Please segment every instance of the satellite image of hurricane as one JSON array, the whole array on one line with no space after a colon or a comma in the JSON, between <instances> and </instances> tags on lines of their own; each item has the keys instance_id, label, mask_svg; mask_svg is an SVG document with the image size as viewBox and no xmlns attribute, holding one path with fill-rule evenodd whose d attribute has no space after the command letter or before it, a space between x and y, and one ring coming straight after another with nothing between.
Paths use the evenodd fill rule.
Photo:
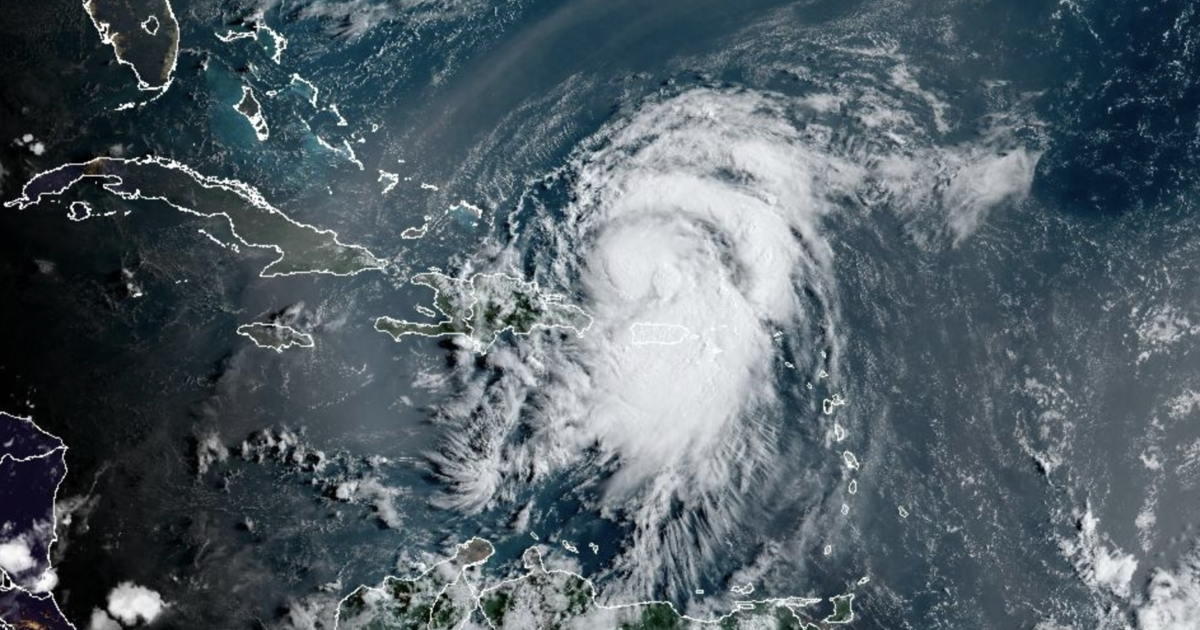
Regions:
<instances>
[{"instance_id":1,"label":"satellite image of hurricane","mask_svg":"<svg viewBox=\"0 0 1200 630\"><path fill-rule=\"evenodd\" d=\"M1200 630L1200 4L1192 0L305 0L11 0L0 27L0 630L749 630Z\"/></svg>"}]
</instances>

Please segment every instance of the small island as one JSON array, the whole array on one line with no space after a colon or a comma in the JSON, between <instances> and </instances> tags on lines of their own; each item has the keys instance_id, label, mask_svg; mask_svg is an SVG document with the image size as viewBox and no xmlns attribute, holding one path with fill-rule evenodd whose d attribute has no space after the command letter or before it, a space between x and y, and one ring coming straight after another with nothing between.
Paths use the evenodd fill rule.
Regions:
<instances>
[{"instance_id":1,"label":"small island","mask_svg":"<svg viewBox=\"0 0 1200 630\"><path fill-rule=\"evenodd\" d=\"M234 105L234 110L243 116L250 124L254 131L256 138L261 142L269 140L269 129L260 103L249 86L242 85L242 96L238 103Z\"/></svg>"},{"instance_id":2,"label":"small island","mask_svg":"<svg viewBox=\"0 0 1200 630\"><path fill-rule=\"evenodd\" d=\"M853 607L853 602L854 594L846 594L829 598L834 607L834 612L828 617L824 619L824 623L833 624L843 624L852 622L854 618Z\"/></svg>"},{"instance_id":3,"label":"small island","mask_svg":"<svg viewBox=\"0 0 1200 630\"><path fill-rule=\"evenodd\" d=\"M597 628L618 630L701 629L738 630L756 628L787 630L825 630L852 620L852 594L831 598L835 612L822 620L806 611L825 600L799 597L735 602L734 610L714 619L700 619L681 614L668 602L642 602L608 607L597 602L595 588L589 580L569 571L545 569L539 548L529 548L523 557L525 574L498 582L488 579L483 570L494 551L490 542L477 538L458 546L455 556L410 579L387 577L379 587L361 587L339 602L336 627L342 630L418 629L449 630L456 628L476 628L502 630Z\"/></svg>"},{"instance_id":4,"label":"small island","mask_svg":"<svg viewBox=\"0 0 1200 630\"><path fill-rule=\"evenodd\" d=\"M259 348L270 349L278 353L293 347L306 348L314 347L313 337L309 334L301 332L290 326L278 323L255 322L255 323L241 325L236 330L237 334L247 337Z\"/></svg>"},{"instance_id":5,"label":"small island","mask_svg":"<svg viewBox=\"0 0 1200 630\"><path fill-rule=\"evenodd\" d=\"M414 275L411 282L434 289L433 307L445 318L440 321L426 323L403 320L384 316L375 320L375 329L390 335L397 341L407 335L434 337L445 336L461 336L470 340L476 351L485 353L504 330L520 335L528 334L538 328L556 328L572 330L580 336L591 326L592 318L577 306L564 303L562 296L542 292L537 284L502 274L477 274L467 279L454 278L439 272L427 272Z\"/></svg>"}]
</instances>

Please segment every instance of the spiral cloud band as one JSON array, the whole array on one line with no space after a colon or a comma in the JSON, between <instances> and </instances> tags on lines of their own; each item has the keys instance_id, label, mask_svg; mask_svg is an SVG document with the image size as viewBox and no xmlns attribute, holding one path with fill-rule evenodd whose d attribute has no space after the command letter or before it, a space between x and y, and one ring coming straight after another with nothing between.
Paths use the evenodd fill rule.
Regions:
<instances>
[{"instance_id":1,"label":"spiral cloud band","mask_svg":"<svg viewBox=\"0 0 1200 630\"><path fill-rule=\"evenodd\" d=\"M618 562L631 589L648 593L664 587L679 592L703 570L721 540L739 527L745 503L805 463L779 459L779 436L786 430L783 397L800 395L823 375L835 384L841 344L835 257L826 223L835 212L866 212L859 199L883 200L903 216L941 212L931 240L944 233L950 245L966 239L993 207L1021 199L1027 192L1038 154L1017 146L1000 153L985 145L889 151L902 127L854 143L839 139L820 121L834 98L795 100L769 94L698 89L649 105L600 133L597 143L572 164L570 204L538 212L532 227L553 254L537 259L540 274L577 295L595 321L584 337L561 342L536 337L491 352L489 377L464 376L461 395L440 410L440 418L453 428L434 460L451 489L445 503L471 512L515 500L524 489L564 471L590 469L603 474L583 476L596 510L629 525L632 533ZM932 186L929 177L948 178L949 185Z\"/></svg>"}]
</instances>

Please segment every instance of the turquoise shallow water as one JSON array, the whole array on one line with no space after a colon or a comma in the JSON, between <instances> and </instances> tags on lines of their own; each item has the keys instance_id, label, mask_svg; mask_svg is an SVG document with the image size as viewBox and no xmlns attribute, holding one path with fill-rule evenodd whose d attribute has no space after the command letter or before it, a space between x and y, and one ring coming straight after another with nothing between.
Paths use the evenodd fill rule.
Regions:
<instances>
[{"instance_id":1,"label":"turquoise shallow water","mask_svg":"<svg viewBox=\"0 0 1200 630\"><path fill-rule=\"evenodd\" d=\"M1108 3L685 3L284 3L263 10L228 2L178 7L182 46L171 89L144 107L114 111L139 93L75 3L40 3L2 26L0 190L8 201L35 172L99 155L171 157L207 175L242 180L294 219L329 229L391 261L386 272L259 279L272 254L221 248L196 231L214 226L151 202L121 201L91 185L56 204L0 212L3 410L29 414L70 446L63 496L81 499L55 553L62 609L79 626L123 580L153 588L172 604L159 623L176 627L303 626L306 614L329 622L330 602L354 587L433 559L472 534L493 540L500 567L512 567L536 536L614 597L665 597L700 614L730 605L730 587L749 582L764 596L856 594L857 628L1117 628L1157 614L1151 577L1179 571L1195 543L1197 470L1195 243L1196 16L1186 3L1165 3L1152 12ZM686 224L713 250L714 272L748 284L770 256L736 258L739 232L719 223L730 190L768 199L769 160L726 163L721 142L662 156L645 149L669 129L706 129L703 110L636 127L654 109L690 98L756 99L764 136L802 157L781 180L819 171L833 185L816 232L790 234L803 261L824 260L827 273L794 282L798 316L772 322L771 363L756 373L777 399L747 412L726 434L730 445L752 433L720 492L699 500L676 485L649 517L607 491L635 456L610 436L580 441L567 457L550 434L589 426L587 413L564 424L558 402L579 392L635 401L634 393L587 388L622 358L554 334L503 337L489 359L437 338L391 341L370 326L381 314L415 320L431 295L406 279L433 266L454 274L501 271L538 281L586 309L603 310L591 274L607 223L572 209L615 180L636 188L626 166L698 176L696 204L712 203L715 219ZM312 351L262 351L234 332L239 324L275 319L314 334ZM468 505L453 466L467 462L495 487L488 500ZM271 136L262 143L235 106L247 85L260 101ZM216 34L245 31L257 19L288 41L277 63L270 33L223 43ZM70 222L65 204L78 199L114 216ZM609 262L614 268L670 241L664 236ZM608 165L597 157L624 141L631 157ZM376 489L348 501L337 495L346 482ZM836 392L849 402L827 417L820 402ZM672 197L654 210L669 219L683 203ZM447 451L447 437L466 435L468 450ZM842 451L853 451L862 468L849 470ZM652 439L665 425L633 428Z\"/></svg>"}]
</instances>

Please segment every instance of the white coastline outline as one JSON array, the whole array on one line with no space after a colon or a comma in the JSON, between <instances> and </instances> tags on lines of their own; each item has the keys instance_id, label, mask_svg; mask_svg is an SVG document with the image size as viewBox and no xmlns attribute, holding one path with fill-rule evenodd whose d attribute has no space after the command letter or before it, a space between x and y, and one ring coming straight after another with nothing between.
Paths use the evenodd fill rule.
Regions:
<instances>
[{"instance_id":1,"label":"white coastline outline","mask_svg":"<svg viewBox=\"0 0 1200 630\"><path fill-rule=\"evenodd\" d=\"M340 112L336 103L331 103L327 108L337 119L336 126L343 127L348 126L348 122Z\"/></svg>"},{"instance_id":2,"label":"white coastline outline","mask_svg":"<svg viewBox=\"0 0 1200 630\"><path fill-rule=\"evenodd\" d=\"M223 33L213 33L222 43L230 43L243 39L253 39L258 42L261 33L265 33L272 39L272 48L271 59L277 65L281 65L283 51L288 47L288 40L281 34L267 25L261 12L251 17L248 21L248 31L235 31L229 28Z\"/></svg>"},{"instance_id":3,"label":"white coastline outline","mask_svg":"<svg viewBox=\"0 0 1200 630\"><path fill-rule=\"evenodd\" d=\"M103 0L84 0L82 6L100 37L102 43L112 48L116 59L120 65L129 66L137 80L137 86L140 91L147 92L159 92L156 96L140 104L132 103L127 103L117 107L118 111L131 108L136 105L143 105L155 100L167 91L174 81L174 73L178 62L181 34L178 20L173 10L170 0L163 0L167 15L174 24L177 33L174 44L171 65L167 73L167 80L161 85L152 85L146 82L134 64L122 57L109 23L98 20L93 13L93 3Z\"/></svg>"},{"instance_id":4,"label":"white coastline outline","mask_svg":"<svg viewBox=\"0 0 1200 630\"><path fill-rule=\"evenodd\" d=\"M440 601L448 589L462 581L473 595L475 605L463 619L469 619L475 612L479 612L492 630L499 630L482 608L482 598L486 593L529 578L539 570L544 573L566 575L584 582L588 586L590 604L600 610L618 610L645 606L666 605L682 620L705 625L718 625L741 612L763 605L787 608L797 621L814 628L815 617L806 623L795 610L828 601L835 606L834 612L819 622L827 624L838 625L851 623L854 618L853 607L849 619L838 621L830 621L836 612L836 599L848 599L852 607L854 592L826 598L789 597L752 600L734 600L732 610L714 619L704 619L683 614L669 601L649 600L613 605L601 604L597 599L598 590L592 581L578 573L562 569L546 569L541 551L537 546L529 547L522 556L532 553L536 558L536 567L525 562L526 574L501 581L493 585L479 589L469 580L464 579L467 569L485 564L495 555L495 546L486 538L476 536L463 543L456 545L456 550L464 550L476 541L484 542L491 548L491 552L481 560L469 563L464 563L454 579L447 582L433 599L433 603ZM373 591L382 593L388 581L415 582L430 574L441 566L453 562L458 555L456 551L455 555L435 563L414 577L408 578L387 575L375 586L360 585L339 600L334 613L334 630L340 627L340 613L343 604L360 591ZM431 606L431 617L436 606Z\"/></svg>"},{"instance_id":5,"label":"white coastline outline","mask_svg":"<svg viewBox=\"0 0 1200 630\"><path fill-rule=\"evenodd\" d=\"M46 567L44 572L53 570L51 551L58 539L57 532L58 517L57 512L58 503L57 499L59 491L69 472L66 455L69 448L61 438L46 431L34 422L31 416L23 416L0 411L1 415L28 423L40 433L57 441L59 445L47 452L40 455L23 458L17 458L6 453L0 456L0 464L9 461L20 463L48 457L56 453L62 452L63 473L55 487L52 503L51 514L54 524L52 538L46 548ZM71 621L62 611L53 593L53 589L41 594L34 593L20 586L4 569L0 569L0 574L8 583L8 587L0 587L0 592L8 592L15 589L38 601L44 602L48 599L53 604L61 619L69 627L75 630L76 626ZM15 630L15 626L0 618L0 628L7 630Z\"/></svg>"},{"instance_id":6,"label":"white coastline outline","mask_svg":"<svg viewBox=\"0 0 1200 630\"><path fill-rule=\"evenodd\" d=\"M281 64L283 51L288 47L288 40L280 33L267 25L261 14L259 14L255 22L256 30L264 31L272 38L273 48L271 59L277 65Z\"/></svg>"},{"instance_id":7,"label":"white coastline outline","mask_svg":"<svg viewBox=\"0 0 1200 630\"><path fill-rule=\"evenodd\" d=\"M309 100L310 104L313 108L317 107L319 93L319 89L315 84L296 73L293 73L289 81L289 86L298 83L305 85L312 90L312 94Z\"/></svg>"},{"instance_id":8,"label":"white coastline outline","mask_svg":"<svg viewBox=\"0 0 1200 630\"><path fill-rule=\"evenodd\" d=\"M423 238L427 234L430 224L432 218L428 215L423 217L423 221L424 221L420 227L410 227L405 229L401 234L401 239L406 240L415 240Z\"/></svg>"},{"instance_id":9,"label":"white coastline outline","mask_svg":"<svg viewBox=\"0 0 1200 630\"><path fill-rule=\"evenodd\" d=\"M460 198L458 202L450 205L439 215L444 217L455 211L463 211L468 212L474 216L476 221L472 226L477 226L484 214L484 208ZM419 227L410 227L404 230L401 235L401 239L412 240L423 238L433 226L434 217L426 214L423 218L423 224ZM422 182L420 187L424 190L439 190L436 186ZM405 177L403 181L411 181L413 177ZM404 163L404 160L398 160L399 163Z\"/></svg>"},{"instance_id":10,"label":"white coastline outline","mask_svg":"<svg viewBox=\"0 0 1200 630\"><path fill-rule=\"evenodd\" d=\"M158 18L154 15L151 15L140 23L141 28L147 33L153 36L157 35L160 25Z\"/></svg>"},{"instance_id":11,"label":"white coastline outline","mask_svg":"<svg viewBox=\"0 0 1200 630\"><path fill-rule=\"evenodd\" d=\"M668 346L678 345L686 341L698 339L700 337L686 327L678 324L650 322L634 322L628 327L632 338L630 344L636 346L647 346L651 345ZM661 334L666 333L668 337L665 341L654 337L652 331L657 331Z\"/></svg>"},{"instance_id":12,"label":"white coastline outline","mask_svg":"<svg viewBox=\"0 0 1200 630\"><path fill-rule=\"evenodd\" d=\"M392 190L398 185L400 179L398 174L379 169L379 178L375 181L380 182L385 182L385 185L380 195L385 195Z\"/></svg>"},{"instance_id":13,"label":"white coastline outline","mask_svg":"<svg viewBox=\"0 0 1200 630\"><path fill-rule=\"evenodd\" d=\"M482 219L484 212L483 208L469 202L464 199L460 199L458 202L452 205L447 209L446 213L456 210L464 209L469 212L475 215L477 220Z\"/></svg>"},{"instance_id":14,"label":"white coastline outline","mask_svg":"<svg viewBox=\"0 0 1200 630\"><path fill-rule=\"evenodd\" d=\"M243 39L257 39L257 33L253 30L237 32L229 28L225 33L214 33L215 37L224 43L229 43Z\"/></svg>"},{"instance_id":15,"label":"white coastline outline","mask_svg":"<svg viewBox=\"0 0 1200 630\"><path fill-rule=\"evenodd\" d=\"M242 85L242 98L232 107L236 112L241 115L249 122L252 127L256 137L261 142L266 142L269 138L269 127L263 113L263 109L261 104L254 94L252 88L247 85ZM248 100L253 103L256 111L253 115L246 114L241 108Z\"/></svg>"},{"instance_id":16,"label":"white coastline outline","mask_svg":"<svg viewBox=\"0 0 1200 630\"><path fill-rule=\"evenodd\" d=\"M413 323L386 315L377 317L372 321L376 331L392 336L394 342L400 342L403 336L419 336L429 338L436 338L460 336L467 340L478 354L485 355L505 331L511 332L516 336L528 336L538 329L551 330L555 329L572 330L581 338L594 322L594 318L579 306L572 304L560 304L560 306L577 311L588 319L588 324L581 329L567 325L536 323L531 326L529 332L518 332L510 325L496 330L488 343L484 346L470 334L459 332L429 334L408 331L396 334L378 328L379 322ZM518 277L502 273L476 273L464 279L456 279L440 271L430 270L410 277L410 283L433 289L435 294L432 301L436 309L437 300L440 296L440 290L432 284L416 280L416 276L429 274L440 276L452 282L463 282L473 287L476 277L501 278L511 280L526 285L532 285L533 291L543 299L554 302L559 302L566 296L552 293L542 293L540 286L536 280L526 281ZM472 290L472 300L467 306L467 311L472 313L479 300ZM453 323L453 315L442 312L446 319L429 325Z\"/></svg>"},{"instance_id":17,"label":"white coastline outline","mask_svg":"<svg viewBox=\"0 0 1200 630\"><path fill-rule=\"evenodd\" d=\"M315 345L313 335L302 332L290 326L273 322L252 322L254 323L239 325L236 330L236 334L249 338L258 348L269 349L281 354L286 350L294 347L303 348L313 348ZM282 342L278 345L262 344L250 331L256 328L272 328L284 331L292 335L292 339Z\"/></svg>"},{"instance_id":18,"label":"white coastline outline","mask_svg":"<svg viewBox=\"0 0 1200 630\"><path fill-rule=\"evenodd\" d=\"M155 155L138 158L97 157L85 162L70 162L36 174L23 185L20 197L3 203L4 207L15 207L20 210L40 203L43 197L57 197L85 179L108 180L101 188L123 199L133 201L143 200L160 201L181 212L206 218L224 217L234 237L245 246L276 251L280 255L264 267L258 277L267 278L314 274L348 277L367 271L386 269L387 263L364 247L341 242L336 231L299 222L269 203L257 189L241 181L204 175L183 163ZM267 213L277 215L293 225L325 235L331 235L335 244L348 249L360 251L370 257L375 264L349 272L337 272L326 269L314 269L285 272L267 272L286 258L286 253L279 245L267 243L253 243L240 235L232 218L225 212L204 213L175 203L165 197L145 195L139 189L131 193L116 190L124 183L119 175L84 173L53 191L41 192L34 198L30 198L27 192L29 184L45 175L71 167L84 168L98 160L137 165L152 165L182 172L204 188L225 190L234 194L252 206Z\"/></svg>"},{"instance_id":19,"label":"white coastline outline","mask_svg":"<svg viewBox=\"0 0 1200 630\"><path fill-rule=\"evenodd\" d=\"M235 243L226 243L202 228L198 228L197 232L204 236L213 243L225 249L229 249L236 253L240 253L240 247Z\"/></svg>"},{"instance_id":20,"label":"white coastline outline","mask_svg":"<svg viewBox=\"0 0 1200 630\"><path fill-rule=\"evenodd\" d=\"M90 218L94 215L91 205L85 201L74 201L69 204L67 217L70 221L81 222Z\"/></svg>"},{"instance_id":21,"label":"white coastline outline","mask_svg":"<svg viewBox=\"0 0 1200 630\"><path fill-rule=\"evenodd\" d=\"M301 118L301 121L316 140L319 145L331 152L340 155L350 162L356 165L360 171L365 170L365 166L356 155L350 143L349 139L343 139L343 143L342 147L336 147L314 132L307 121Z\"/></svg>"}]
</instances>

